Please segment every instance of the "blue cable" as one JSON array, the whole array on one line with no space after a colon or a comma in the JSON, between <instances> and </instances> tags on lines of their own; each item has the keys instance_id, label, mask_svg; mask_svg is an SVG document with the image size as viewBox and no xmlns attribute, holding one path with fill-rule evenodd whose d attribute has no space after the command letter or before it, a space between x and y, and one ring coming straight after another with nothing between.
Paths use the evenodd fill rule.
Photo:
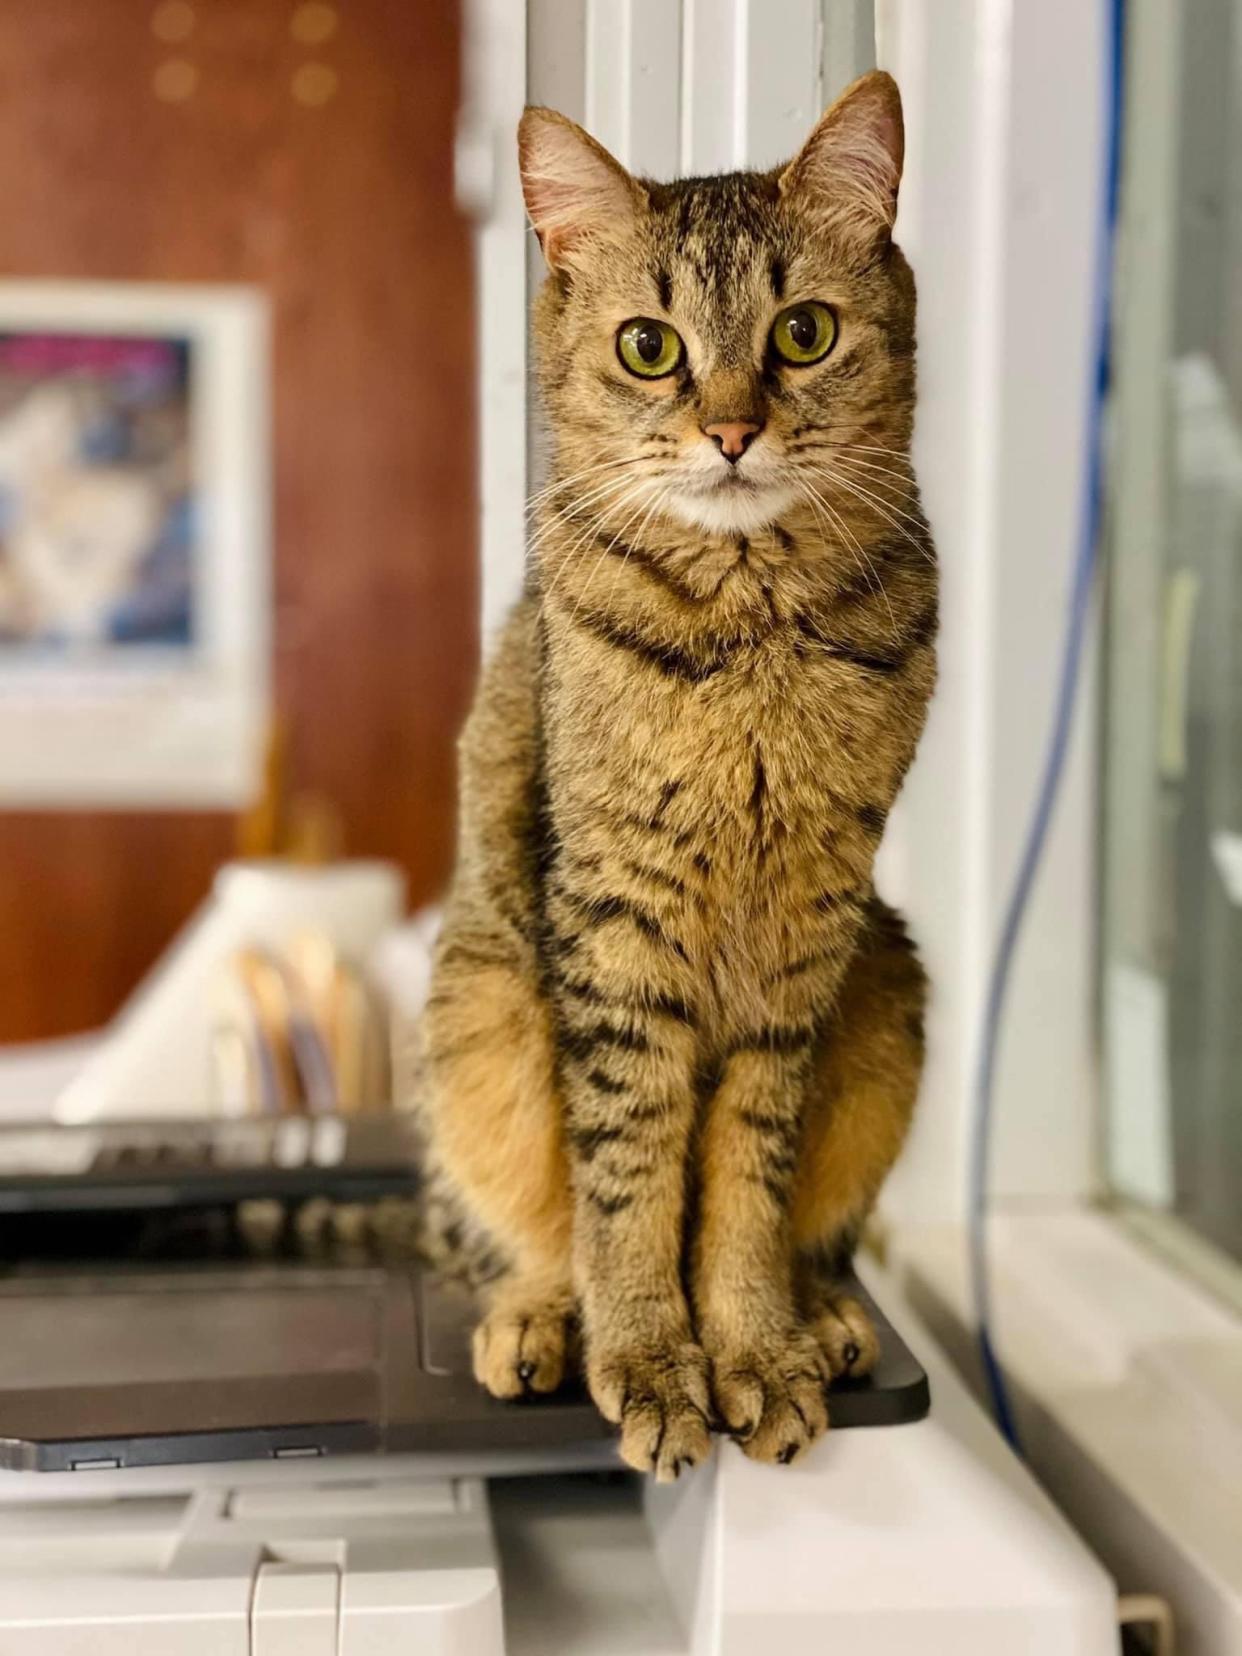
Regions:
<instances>
[{"instance_id":1,"label":"blue cable","mask_svg":"<svg viewBox=\"0 0 1242 1656\"><path fill-rule=\"evenodd\" d=\"M1089 396L1088 449L1079 534L1052 728L1035 805L1007 908L988 985L975 1090L968 1188L970 1273L979 1353L997 1424L1013 1449L1022 1452L1006 1381L995 1352L992 1336L992 1296L986 1238L988 1170L995 1102L995 1072L1005 1005L1016 949L1064 772L1096 570L1103 499L1103 423L1110 373L1110 299L1113 242L1117 216L1123 59L1124 0L1103 0L1106 16L1104 109L1106 129L1100 224L1097 237L1093 323L1093 362Z\"/></svg>"}]
</instances>

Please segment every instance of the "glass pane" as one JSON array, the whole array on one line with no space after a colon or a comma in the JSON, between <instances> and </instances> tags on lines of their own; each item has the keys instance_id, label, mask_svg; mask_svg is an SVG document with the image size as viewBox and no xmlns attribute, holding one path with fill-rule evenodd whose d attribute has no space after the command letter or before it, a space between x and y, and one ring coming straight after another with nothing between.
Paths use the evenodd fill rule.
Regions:
<instances>
[{"instance_id":1,"label":"glass pane","mask_svg":"<svg viewBox=\"0 0 1242 1656\"><path fill-rule=\"evenodd\" d=\"M1105 1170L1112 1192L1174 1218L1196 1236L1242 1261L1242 652L1242 195L1242 175L1228 165L1242 138L1242 13L1226 0L1179 8L1132 8L1115 346L1105 757L1105 930L1103 999L1108 1105Z\"/></svg>"}]
</instances>

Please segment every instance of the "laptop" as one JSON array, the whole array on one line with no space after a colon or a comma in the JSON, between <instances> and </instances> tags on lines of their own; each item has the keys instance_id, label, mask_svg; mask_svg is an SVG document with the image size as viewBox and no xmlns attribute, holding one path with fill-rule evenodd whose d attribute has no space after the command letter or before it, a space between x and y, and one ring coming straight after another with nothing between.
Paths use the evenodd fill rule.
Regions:
<instances>
[{"instance_id":1,"label":"laptop","mask_svg":"<svg viewBox=\"0 0 1242 1656\"><path fill-rule=\"evenodd\" d=\"M617 1467L614 1430L601 1419L580 1384L514 1403L493 1400L472 1378L468 1337L477 1313L468 1295L405 1257L380 1256L367 1241L368 1204L417 1197L418 1146L411 1124L397 1114L68 1125L15 1124L0 1132L0 1469L47 1472L367 1454L462 1457L500 1472L517 1463L525 1470ZM930 1407L926 1374L861 1284L855 1286L876 1319L883 1355L873 1376L834 1386L829 1405L837 1429L919 1420ZM360 1222L317 1230L301 1222L324 1199Z\"/></svg>"}]
</instances>

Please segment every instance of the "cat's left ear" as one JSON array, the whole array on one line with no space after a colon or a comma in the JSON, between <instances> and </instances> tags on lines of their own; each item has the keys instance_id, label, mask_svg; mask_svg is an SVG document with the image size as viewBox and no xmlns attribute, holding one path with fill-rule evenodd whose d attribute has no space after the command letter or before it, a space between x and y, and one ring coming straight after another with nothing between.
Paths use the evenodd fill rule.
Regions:
<instances>
[{"instance_id":1,"label":"cat's left ear","mask_svg":"<svg viewBox=\"0 0 1242 1656\"><path fill-rule=\"evenodd\" d=\"M782 194L800 201L828 226L873 242L889 236L894 222L904 155L904 129L900 95L893 77L877 69L854 81L823 115L798 155L781 173L779 183Z\"/></svg>"},{"instance_id":2,"label":"cat's left ear","mask_svg":"<svg viewBox=\"0 0 1242 1656\"><path fill-rule=\"evenodd\" d=\"M549 265L558 270L572 263L576 251L627 233L646 198L642 187L606 149L567 117L547 108L530 107L523 113L518 130L519 165L526 207Z\"/></svg>"}]
</instances>

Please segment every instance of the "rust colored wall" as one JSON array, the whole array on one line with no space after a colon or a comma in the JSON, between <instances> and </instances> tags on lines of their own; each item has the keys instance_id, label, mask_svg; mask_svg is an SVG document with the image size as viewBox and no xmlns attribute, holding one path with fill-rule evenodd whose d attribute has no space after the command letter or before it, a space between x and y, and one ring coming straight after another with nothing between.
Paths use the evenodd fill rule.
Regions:
<instances>
[{"instance_id":1,"label":"rust colored wall","mask_svg":"<svg viewBox=\"0 0 1242 1656\"><path fill-rule=\"evenodd\" d=\"M416 900L442 881L451 857L454 736L468 696L477 654L473 422L473 313L468 235L452 204L451 151L459 78L458 10L452 0L342 0L330 39L305 42L329 9L280 1L0 0L0 276L256 282L272 297L274 325L276 680L278 706L289 727L294 785L327 794L342 810L348 852L396 857L408 870ZM104 1021L204 892L215 864L231 850L235 825L224 816L0 814L0 1040L29 1039Z\"/></svg>"}]
</instances>

